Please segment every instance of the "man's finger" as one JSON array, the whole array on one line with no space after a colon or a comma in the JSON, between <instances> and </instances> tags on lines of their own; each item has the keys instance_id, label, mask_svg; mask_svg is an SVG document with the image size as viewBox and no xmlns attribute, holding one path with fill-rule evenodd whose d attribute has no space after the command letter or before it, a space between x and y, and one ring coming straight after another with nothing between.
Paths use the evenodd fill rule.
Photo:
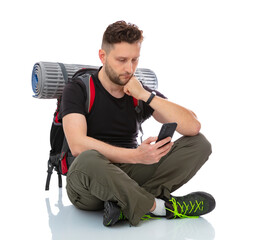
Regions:
<instances>
[{"instance_id":1,"label":"man's finger","mask_svg":"<svg viewBox=\"0 0 255 240\"><path fill-rule=\"evenodd\" d=\"M147 139L142 142L148 144L149 144L156 141L157 139L157 137L151 137L147 138Z\"/></svg>"},{"instance_id":2,"label":"man's finger","mask_svg":"<svg viewBox=\"0 0 255 240\"><path fill-rule=\"evenodd\" d=\"M168 138L163 139L155 144L157 148L159 148L168 143L169 142L171 142L171 137L166 137Z\"/></svg>"}]
</instances>

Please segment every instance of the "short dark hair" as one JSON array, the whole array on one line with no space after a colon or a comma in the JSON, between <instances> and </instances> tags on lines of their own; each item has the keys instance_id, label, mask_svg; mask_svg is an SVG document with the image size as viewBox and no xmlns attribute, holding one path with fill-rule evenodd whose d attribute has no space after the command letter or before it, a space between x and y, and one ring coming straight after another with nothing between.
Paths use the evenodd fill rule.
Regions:
<instances>
[{"instance_id":1,"label":"short dark hair","mask_svg":"<svg viewBox=\"0 0 255 240\"><path fill-rule=\"evenodd\" d=\"M102 49L104 49L110 47L114 44L124 42L131 43L129 44L135 43L139 41L143 42L143 31L138 28L135 24L127 23L124 21L117 21L117 22L110 24L105 31L103 35L102 45Z\"/></svg>"}]
</instances>

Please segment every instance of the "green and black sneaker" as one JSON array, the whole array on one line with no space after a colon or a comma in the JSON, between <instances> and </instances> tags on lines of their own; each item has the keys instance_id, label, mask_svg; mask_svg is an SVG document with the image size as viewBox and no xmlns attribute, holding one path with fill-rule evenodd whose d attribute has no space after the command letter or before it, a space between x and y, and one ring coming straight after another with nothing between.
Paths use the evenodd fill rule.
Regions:
<instances>
[{"instance_id":1,"label":"green and black sneaker","mask_svg":"<svg viewBox=\"0 0 255 240\"><path fill-rule=\"evenodd\" d=\"M120 220L125 220L127 219L123 214L120 208L116 203L108 201L104 202L104 207L103 224L106 226L111 226L113 225Z\"/></svg>"},{"instance_id":2,"label":"green and black sneaker","mask_svg":"<svg viewBox=\"0 0 255 240\"><path fill-rule=\"evenodd\" d=\"M185 196L179 197L177 197L171 196L169 200L165 201L166 214L166 218L170 219L177 218L196 218L202 215L206 214L210 212L214 209L216 204L215 200L212 195L209 194L204 192L194 192Z\"/></svg>"}]
</instances>

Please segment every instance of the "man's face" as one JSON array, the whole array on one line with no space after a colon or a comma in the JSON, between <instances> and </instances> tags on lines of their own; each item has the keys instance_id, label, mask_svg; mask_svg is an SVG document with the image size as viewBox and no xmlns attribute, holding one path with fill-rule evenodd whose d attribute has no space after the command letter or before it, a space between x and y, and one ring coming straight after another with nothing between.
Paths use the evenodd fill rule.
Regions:
<instances>
[{"instance_id":1,"label":"man's face","mask_svg":"<svg viewBox=\"0 0 255 240\"><path fill-rule=\"evenodd\" d=\"M134 73L137 67L140 54L141 44L140 42L131 44L125 42L121 42L121 43L116 44L115 43L113 48L106 54L103 64L104 64L105 72L108 77L113 83L118 85L123 86L130 80Z\"/></svg>"}]
</instances>

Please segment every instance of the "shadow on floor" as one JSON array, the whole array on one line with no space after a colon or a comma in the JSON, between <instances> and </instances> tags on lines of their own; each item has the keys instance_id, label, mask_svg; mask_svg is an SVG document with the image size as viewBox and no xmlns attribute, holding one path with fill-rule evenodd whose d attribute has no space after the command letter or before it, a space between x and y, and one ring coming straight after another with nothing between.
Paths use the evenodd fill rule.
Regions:
<instances>
[{"instance_id":1,"label":"shadow on floor","mask_svg":"<svg viewBox=\"0 0 255 240\"><path fill-rule=\"evenodd\" d=\"M139 225L135 227L131 227L127 221L120 222L112 227L103 227L102 220L103 211L94 212L77 210L73 205L64 206L62 200L62 189L60 189L58 202L55 205L59 210L57 214L53 214L49 197L45 199L49 218L49 225L52 235L52 240L61 240L70 239L74 240L87 239L105 239L103 240L112 239L110 240L119 239L147 239L160 239L183 240L187 239L206 240L213 240L215 236L215 231L212 225L208 221L201 217L197 219L185 219L167 220L163 218L158 220L141 221Z\"/></svg>"}]
</instances>

